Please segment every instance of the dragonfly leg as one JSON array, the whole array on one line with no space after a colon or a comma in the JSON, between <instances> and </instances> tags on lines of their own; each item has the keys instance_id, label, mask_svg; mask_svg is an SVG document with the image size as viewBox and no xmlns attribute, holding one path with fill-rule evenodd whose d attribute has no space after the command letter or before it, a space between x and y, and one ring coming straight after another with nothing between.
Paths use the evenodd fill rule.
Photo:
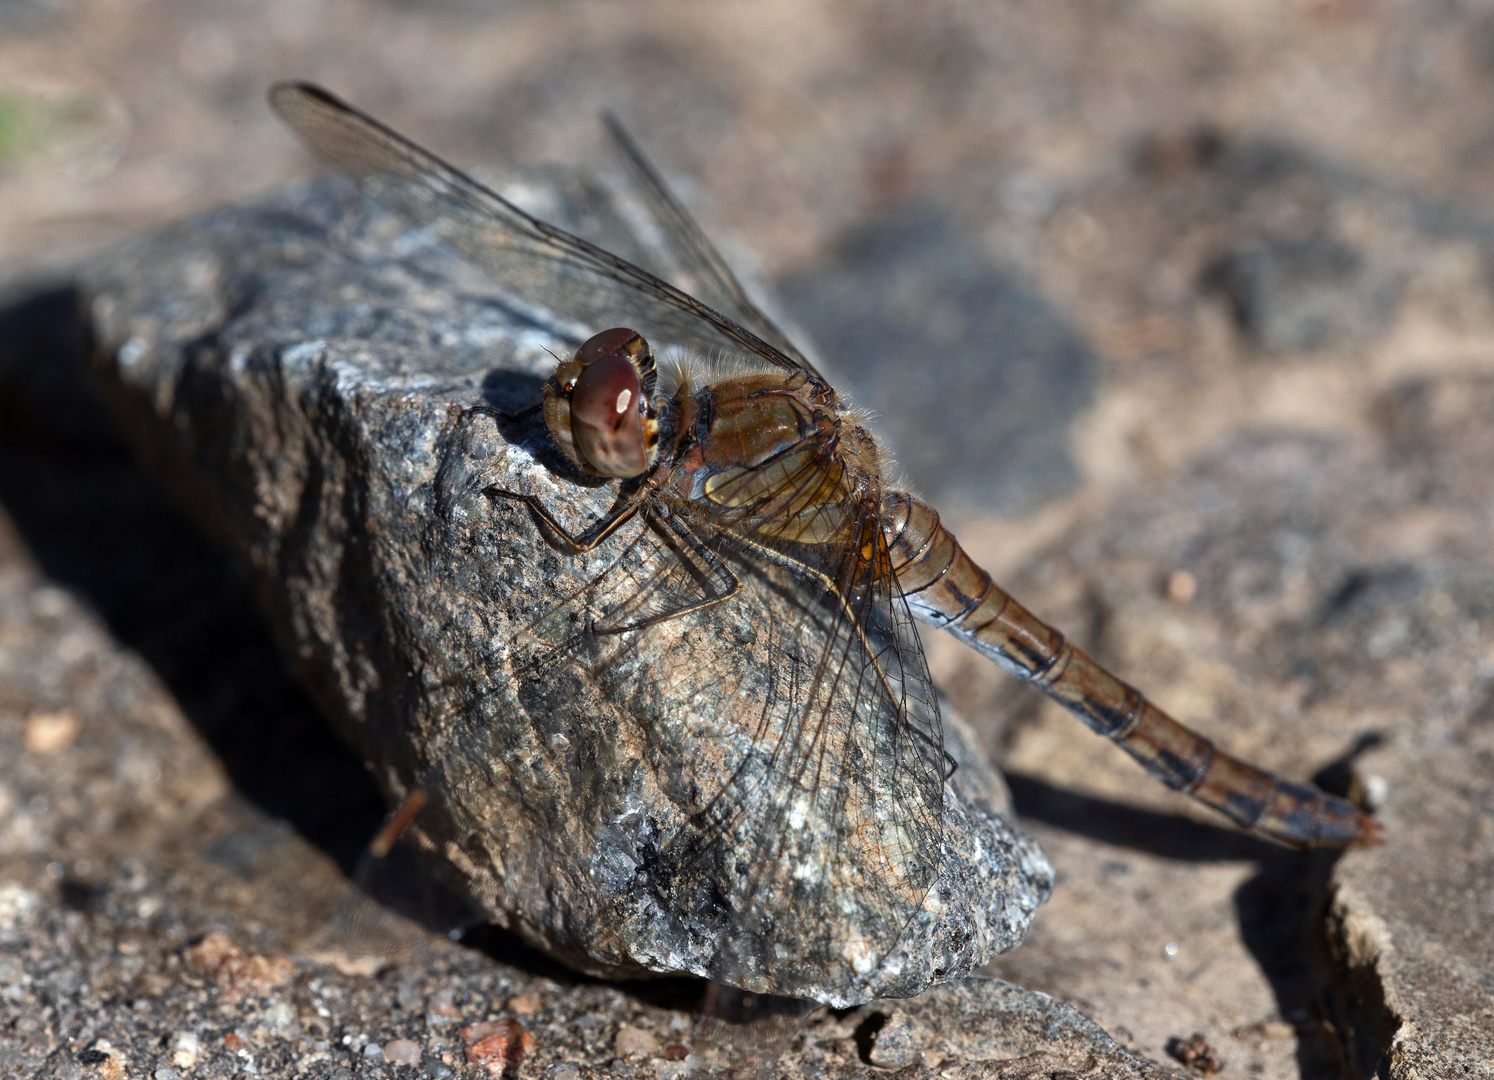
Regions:
<instances>
[{"instance_id":1,"label":"dragonfly leg","mask_svg":"<svg viewBox=\"0 0 1494 1080\"><path fill-rule=\"evenodd\" d=\"M490 406L482 405L471 406L462 413L463 424L472 416L487 416L511 423L522 421L533 415L543 408L543 402L539 402L513 413Z\"/></svg>"},{"instance_id":2,"label":"dragonfly leg","mask_svg":"<svg viewBox=\"0 0 1494 1080\"><path fill-rule=\"evenodd\" d=\"M700 601L658 612L621 626L592 626L593 631L599 634L612 635L646 628L687 615L700 612L736 597L741 591L741 581L729 567L705 545L689 526L677 514L666 515L654 515L652 520L662 524L689 550L689 554L703 563L711 579L707 584L715 591Z\"/></svg>"},{"instance_id":3,"label":"dragonfly leg","mask_svg":"<svg viewBox=\"0 0 1494 1080\"><path fill-rule=\"evenodd\" d=\"M607 514L576 536L569 532L548 509L537 496L493 487L485 489L485 494L506 498L525 503L534 515L562 541L572 554L585 554L595 549L635 515L646 503L652 491L650 484L644 484Z\"/></svg>"},{"instance_id":4,"label":"dragonfly leg","mask_svg":"<svg viewBox=\"0 0 1494 1080\"><path fill-rule=\"evenodd\" d=\"M412 788L407 794L399 807L367 847L369 854L376 858L385 858L407 830L428 800L426 792L420 788Z\"/></svg>"}]
</instances>

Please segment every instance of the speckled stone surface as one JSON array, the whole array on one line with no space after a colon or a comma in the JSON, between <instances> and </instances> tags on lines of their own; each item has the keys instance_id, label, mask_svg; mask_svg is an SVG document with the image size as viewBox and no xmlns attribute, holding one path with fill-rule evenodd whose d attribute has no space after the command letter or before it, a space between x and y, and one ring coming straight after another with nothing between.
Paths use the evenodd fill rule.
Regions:
<instances>
[{"instance_id":1,"label":"speckled stone surface","mask_svg":"<svg viewBox=\"0 0 1494 1080\"><path fill-rule=\"evenodd\" d=\"M1000 1075L1138 1078L1177 1075L1125 1052L1110 1036L1072 1007L997 979L974 978L936 989L911 1000L883 1003L885 1020L871 1032L870 1062L885 1069L944 1071L963 1062L984 1062Z\"/></svg>"}]
</instances>

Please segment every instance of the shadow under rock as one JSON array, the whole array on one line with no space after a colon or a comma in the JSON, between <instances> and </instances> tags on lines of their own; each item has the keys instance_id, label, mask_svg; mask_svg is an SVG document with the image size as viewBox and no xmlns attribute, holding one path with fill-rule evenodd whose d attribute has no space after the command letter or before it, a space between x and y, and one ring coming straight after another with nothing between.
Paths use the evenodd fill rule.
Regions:
<instances>
[{"instance_id":1,"label":"shadow under rock","mask_svg":"<svg viewBox=\"0 0 1494 1080\"><path fill-rule=\"evenodd\" d=\"M0 396L9 400L8 412L31 414L26 425L6 425L0 440L0 501L41 572L84 602L106 623L113 637L142 657L166 685L185 715L218 755L238 792L268 814L283 820L350 870L384 815L383 801L360 762L334 735L279 661L241 571L170 506L159 485L136 465L87 385L81 362L86 339L77 321L75 294L62 288L29 297L0 310L0 341L29 343L35 353L0 357Z\"/></svg>"},{"instance_id":2,"label":"shadow under rock","mask_svg":"<svg viewBox=\"0 0 1494 1080\"><path fill-rule=\"evenodd\" d=\"M646 1005L694 1013L700 1011L711 984L706 980L687 975L673 975L648 978L613 980L583 973L551 957L499 926L485 923L473 926L461 933L459 940L464 946L475 949L494 960L520 969L528 974L567 986L612 987Z\"/></svg>"},{"instance_id":3,"label":"shadow under rock","mask_svg":"<svg viewBox=\"0 0 1494 1080\"><path fill-rule=\"evenodd\" d=\"M1296 1058L1302 1080L1336 1080L1353 1075L1347 1065L1348 1050L1336 1035L1333 977L1324 930L1331 870L1343 851L1323 849L1308 851L1288 848L1223 825L1214 827L1184 817L1140 809L1069 791L1029 776L1005 774L1018 816L1104 843L1184 862L1248 861L1258 864L1258 871L1235 891L1234 904L1243 942L1272 988L1280 1017L1294 1028L1297 1040ZM1372 736L1360 739L1345 755L1318 771L1313 782L1334 794L1345 795L1353 759L1380 740Z\"/></svg>"},{"instance_id":4,"label":"shadow under rock","mask_svg":"<svg viewBox=\"0 0 1494 1080\"><path fill-rule=\"evenodd\" d=\"M88 344L75 289L65 286L40 290L0 308L0 395L5 423L0 429L0 502L42 573L94 610L117 640L151 665L190 722L218 756L238 792L272 818L287 823L350 873L385 815L381 797L365 769L329 728L279 660L241 570L171 506L160 486L135 463L88 383L83 361ZM261 835L237 834L212 846L206 857L246 873L278 830L269 823Z\"/></svg>"},{"instance_id":5,"label":"shadow under rock","mask_svg":"<svg viewBox=\"0 0 1494 1080\"><path fill-rule=\"evenodd\" d=\"M1276 844L1228 826L1211 826L1177 815L1140 809L1059 788L1037 778L1011 773L1005 774L1018 816L1109 844L1176 860L1190 862L1265 861L1287 851Z\"/></svg>"}]
</instances>

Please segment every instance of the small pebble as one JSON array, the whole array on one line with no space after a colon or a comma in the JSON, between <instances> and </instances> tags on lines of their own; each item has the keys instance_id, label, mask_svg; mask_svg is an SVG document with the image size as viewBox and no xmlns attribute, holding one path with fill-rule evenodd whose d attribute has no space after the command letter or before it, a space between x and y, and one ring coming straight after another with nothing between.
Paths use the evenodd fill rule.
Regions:
<instances>
[{"instance_id":1,"label":"small pebble","mask_svg":"<svg viewBox=\"0 0 1494 1080\"><path fill-rule=\"evenodd\" d=\"M383 1055L386 1060L395 1064L418 1065L421 1059L421 1050L418 1044L413 1041L405 1039L395 1039L383 1045Z\"/></svg>"},{"instance_id":2,"label":"small pebble","mask_svg":"<svg viewBox=\"0 0 1494 1080\"><path fill-rule=\"evenodd\" d=\"M183 957L191 968L200 973L213 977L226 1001L231 1003L250 995L264 995L274 988L288 983L295 971L291 962L283 957L271 957L245 954L226 933L215 931L183 950Z\"/></svg>"},{"instance_id":3,"label":"small pebble","mask_svg":"<svg viewBox=\"0 0 1494 1080\"><path fill-rule=\"evenodd\" d=\"M154 1071L153 1076L153 1080L180 1080L180 1073L174 1068L163 1066Z\"/></svg>"},{"instance_id":4,"label":"small pebble","mask_svg":"<svg viewBox=\"0 0 1494 1080\"><path fill-rule=\"evenodd\" d=\"M458 1033L466 1044L464 1055L468 1063L482 1066L491 1076L500 1076L535 1048L537 1039L516 1020L509 1019L471 1024L460 1029Z\"/></svg>"},{"instance_id":5,"label":"small pebble","mask_svg":"<svg viewBox=\"0 0 1494 1080\"><path fill-rule=\"evenodd\" d=\"M1207 1077L1211 1077L1225 1068L1225 1063L1210 1044L1203 1033L1195 1033L1187 1039L1175 1038L1170 1039L1166 1047L1168 1053L1181 1063Z\"/></svg>"},{"instance_id":6,"label":"small pebble","mask_svg":"<svg viewBox=\"0 0 1494 1080\"><path fill-rule=\"evenodd\" d=\"M92 1049L79 1056L79 1060L94 1067L97 1075L107 1080L126 1080L126 1056L106 1040L100 1039L94 1043Z\"/></svg>"},{"instance_id":7,"label":"small pebble","mask_svg":"<svg viewBox=\"0 0 1494 1080\"><path fill-rule=\"evenodd\" d=\"M373 1060L384 1060L384 1053L382 1047L376 1043L371 1042L364 1046L362 1053L364 1057Z\"/></svg>"},{"instance_id":8,"label":"small pebble","mask_svg":"<svg viewBox=\"0 0 1494 1080\"><path fill-rule=\"evenodd\" d=\"M198 1035L194 1032L185 1030L175 1032L171 1038L172 1054L172 1061L176 1068L190 1070L196 1063L200 1047Z\"/></svg>"},{"instance_id":9,"label":"small pebble","mask_svg":"<svg viewBox=\"0 0 1494 1080\"><path fill-rule=\"evenodd\" d=\"M42 712L33 714L27 719L24 734L24 744L27 750L43 754L55 754L71 745L76 739L82 728L81 719L71 709L55 712Z\"/></svg>"},{"instance_id":10,"label":"small pebble","mask_svg":"<svg viewBox=\"0 0 1494 1080\"><path fill-rule=\"evenodd\" d=\"M0 883L0 929L10 929L16 927L29 920L41 905L40 897L34 892L14 883Z\"/></svg>"},{"instance_id":11,"label":"small pebble","mask_svg":"<svg viewBox=\"0 0 1494 1080\"><path fill-rule=\"evenodd\" d=\"M1168 597L1176 602L1186 604L1193 600L1197 592L1197 581L1191 573L1185 570L1176 570L1168 578L1166 588Z\"/></svg>"},{"instance_id":12,"label":"small pebble","mask_svg":"<svg viewBox=\"0 0 1494 1080\"><path fill-rule=\"evenodd\" d=\"M208 934L184 950L183 955L189 966L199 973L212 974L225 963L242 956L242 951L238 949L229 936L221 931L215 931Z\"/></svg>"},{"instance_id":13,"label":"small pebble","mask_svg":"<svg viewBox=\"0 0 1494 1080\"><path fill-rule=\"evenodd\" d=\"M266 1026L278 1031L283 1032L294 1024L296 1017L295 1011L289 1003L282 1001L277 1001L268 1006L263 1012L263 1021Z\"/></svg>"},{"instance_id":14,"label":"small pebble","mask_svg":"<svg viewBox=\"0 0 1494 1080\"><path fill-rule=\"evenodd\" d=\"M631 1026L625 1025L619 1028L614 1040L614 1052L617 1057L644 1056L658 1056L661 1052L661 1047L657 1038L649 1031Z\"/></svg>"},{"instance_id":15,"label":"small pebble","mask_svg":"<svg viewBox=\"0 0 1494 1080\"><path fill-rule=\"evenodd\" d=\"M531 995L516 995L509 998L506 1004L508 1010L518 1016L532 1016L538 1012L540 1007L538 999Z\"/></svg>"}]
</instances>

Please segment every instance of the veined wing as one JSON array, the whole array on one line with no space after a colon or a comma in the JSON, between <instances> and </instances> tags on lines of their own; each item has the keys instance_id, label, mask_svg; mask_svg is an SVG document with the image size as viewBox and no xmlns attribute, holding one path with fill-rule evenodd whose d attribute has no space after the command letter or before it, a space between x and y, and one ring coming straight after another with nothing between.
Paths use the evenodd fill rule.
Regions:
<instances>
[{"instance_id":1,"label":"veined wing","mask_svg":"<svg viewBox=\"0 0 1494 1080\"><path fill-rule=\"evenodd\" d=\"M617 876L625 905L641 894L687 925L690 938L708 943L696 970L746 990L804 996L825 984L852 986L871 980L923 903L939 872L945 764L937 712L916 632L891 576L879 571L876 556L789 549L767 537L691 519L689 504L671 504L667 514L646 510L647 522L584 587L536 619L511 648L509 672L519 708L537 728L563 734L577 759L562 773L575 788L561 795L590 821L614 822L654 800L629 793L632 786L660 791L672 810L634 826L647 836L648 853ZM863 535L882 537L872 514Z\"/></svg>"},{"instance_id":2,"label":"veined wing","mask_svg":"<svg viewBox=\"0 0 1494 1080\"><path fill-rule=\"evenodd\" d=\"M322 89L307 83L280 83L269 92L271 105L310 149L325 162L360 179L371 193L398 209L485 270L505 289L526 302L580 324L588 333L620 324L636 328L658 349L672 344L708 355L726 353L791 370L802 370L799 361L735 321L653 274L593 244L529 214L465 174Z\"/></svg>"},{"instance_id":3,"label":"veined wing","mask_svg":"<svg viewBox=\"0 0 1494 1080\"><path fill-rule=\"evenodd\" d=\"M844 545L802 545L750 528L722 536L720 546L753 572L759 623L771 646L767 670L772 688L752 740L758 756L744 763L700 816L715 834L736 839L735 847L750 850L750 873L736 883L734 931L723 940L721 979L749 989L760 989L758 969L775 956L775 937L791 932L805 961L816 969L841 971L847 985L873 978L936 882L941 857L943 791L947 773L937 702L910 613L891 574L875 502L868 500L850 522ZM807 473L785 481L784 500L821 482ZM832 909L839 918L805 919L803 912Z\"/></svg>"},{"instance_id":4,"label":"veined wing","mask_svg":"<svg viewBox=\"0 0 1494 1080\"><path fill-rule=\"evenodd\" d=\"M822 378L810 362L781 329L756 305L719 251L670 189L616 116L609 112L603 116L606 129L630 168L638 192L644 199L655 221L664 232L670 246L670 252L690 279L689 284L699 297L775 348L809 373Z\"/></svg>"}]
</instances>

